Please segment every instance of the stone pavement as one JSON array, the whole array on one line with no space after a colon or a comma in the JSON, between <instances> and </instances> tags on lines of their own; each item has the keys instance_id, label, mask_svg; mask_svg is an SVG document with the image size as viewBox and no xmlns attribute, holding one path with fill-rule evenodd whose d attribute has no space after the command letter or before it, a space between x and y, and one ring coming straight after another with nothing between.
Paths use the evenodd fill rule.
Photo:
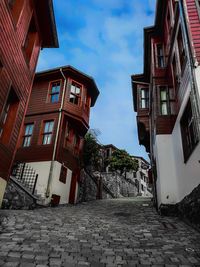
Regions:
<instances>
[{"instance_id":1,"label":"stone pavement","mask_svg":"<svg viewBox=\"0 0 200 267\"><path fill-rule=\"evenodd\" d=\"M117 199L115 200L102 200L74 206L66 206L55 208L47 208L30 211L19 211L0 210L0 266L20 266L29 267L36 266L40 267L51 266L64 266L68 267L75 266L81 267L90 266L96 267L131 266L172 266L200 266L200 234L176 218L172 218L160 217L152 207L150 202L139 199Z\"/></svg>"}]
</instances>

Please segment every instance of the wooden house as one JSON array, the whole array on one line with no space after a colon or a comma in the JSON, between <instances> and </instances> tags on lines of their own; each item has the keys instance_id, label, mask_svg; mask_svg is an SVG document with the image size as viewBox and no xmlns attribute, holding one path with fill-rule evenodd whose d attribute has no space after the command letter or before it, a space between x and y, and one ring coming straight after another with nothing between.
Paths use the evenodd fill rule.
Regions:
<instances>
[{"instance_id":1,"label":"wooden house","mask_svg":"<svg viewBox=\"0 0 200 267\"><path fill-rule=\"evenodd\" d=\"M151 27L144 29L144 73L132 76L132 85L134 109L137 113L137 120L139 143L145 146L147 152L150 153L154 183L154 194L157 201L158 208L163 204L174 204L179 202L200 184L200 166L199 162L200 148L199 140L200 136L199 132L200 120L200 33L200 1L194 0L181 0L177 1L173 0L157 0L155 24Z\"/></svg>"},{"instance_id":2,"label":"wooden house","mask_svg":"<svg viewBox=\"0 0 200 267\"><path fill-rule=\"evenodd\" d=\"M11 168L15 154L17 141L27 106L32 86L36 66L39 54L41 48L50 47L58 47L58 43L52 3L52 0L1 0L0 3L0 85L0 207L7 182L9 178Z\"/></svg>"},{"instance_id":3,"label":"wooden house","mask_svg":"<svg viewBox=\"0 0 200 267\"><path fill-rule=\"evenodd\" d=\"M78 185L81 165L81 156L83 145L83 139L89 127L90 107L94 106L99 93L98 89L93 78L70 66L65 66L41 72L36 74L22 132L19 139L18 148L15 160L18 163L25 163L32 167L38 175L36 189L44 204L50 204L48 203L58 204L75 203L78 189Z\"/></svg>"}]
</instances>

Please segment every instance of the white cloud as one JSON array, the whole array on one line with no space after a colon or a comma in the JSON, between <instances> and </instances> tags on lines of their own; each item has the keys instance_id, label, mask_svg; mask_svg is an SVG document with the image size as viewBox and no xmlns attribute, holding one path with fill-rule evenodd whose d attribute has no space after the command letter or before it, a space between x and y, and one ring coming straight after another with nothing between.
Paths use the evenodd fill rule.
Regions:
<instances>
[{"instance_id":1,"label":"white cloud","mask_svg":"<svg viewBox=\"0 0 200 267\"><path fill-rule=\"evenodd\" d=\"M99 128L101 132L100 140L104 143L111 143L122 148L126 148L130 153L134 153L140 155L144 155L144 149L140 149L137 138L137 129L133 110L130 75L136 73L143 71L143 27L154 24L154 15L150 14L154 10L155 4L155 0L132 1L124 0L87 0L89 1L76 0L76 8L74 0L60 0L59 3L55 1L56 13L60 35L60 49L56 51L54 50L47 50L42 53L39 62L39 70L51 67L56 67L70 64L94 77L98 85L101 92L96 104L91 113L91 118L90 123L92 128Z\"/></svg>"}]
</instances>

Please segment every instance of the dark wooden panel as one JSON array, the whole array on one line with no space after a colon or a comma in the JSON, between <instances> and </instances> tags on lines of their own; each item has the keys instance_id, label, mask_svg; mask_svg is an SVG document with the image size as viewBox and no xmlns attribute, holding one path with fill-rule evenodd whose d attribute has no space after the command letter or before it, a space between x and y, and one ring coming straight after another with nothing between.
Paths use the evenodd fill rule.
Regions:
<instances>
[{"instance_id":1,"label":"dark wooden panel","mask_svg":"<svg viewBox=\"0 0 200 267\"><path fill-rule=\"evenodd\" d=\"M8 178L9 172L16 150L16 146L21 127L27 107L28 98L29 98L34 76L35 69L42 41L42 35L37 34L33 45L33 49L30 55L30 62L25 58L23 48L30 22L33 14L38 33L39 31L36 11L32 0L23 1L23 5L21 5L22 1L16 1L16 3L20 9L16 9L18 13L12 14L7 0L1 0L0 3L0 46L0 59L1 63L0 82L0 116L4 106L10 89L12 87L16 94L19 100L19 105L16 114L16 119L12 131L11 137L4 145L3 140L0 144L0 176L6 179ZM47 18L43 17L43 21Z\"/></svg>"}]
</instances>

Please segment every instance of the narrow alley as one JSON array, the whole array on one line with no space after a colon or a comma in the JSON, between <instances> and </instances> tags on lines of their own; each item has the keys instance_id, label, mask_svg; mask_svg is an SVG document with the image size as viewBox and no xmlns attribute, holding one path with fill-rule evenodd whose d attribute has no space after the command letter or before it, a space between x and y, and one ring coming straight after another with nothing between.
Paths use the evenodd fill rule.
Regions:
<instances>
[{"instance_id":1,"label":"narrow alley","mask_svg":"<svg viewBox=\"0 0 200 267\"><path fill-rule=\"evenodd\" d=\"M38 209L33 211L1 210L0 221L0 266L10 266L14 267L19 266L29 267L36 266L40 267L49 266L92 266L97 267L104 266L108 267L115 266L186 266L200 266L200 234L177 218L162 217L157 214L149 199L139 198L125 198L123 199L107 200L95 201L74 206L65 206L53 208Z\"/></svg>"}]
</instances>

